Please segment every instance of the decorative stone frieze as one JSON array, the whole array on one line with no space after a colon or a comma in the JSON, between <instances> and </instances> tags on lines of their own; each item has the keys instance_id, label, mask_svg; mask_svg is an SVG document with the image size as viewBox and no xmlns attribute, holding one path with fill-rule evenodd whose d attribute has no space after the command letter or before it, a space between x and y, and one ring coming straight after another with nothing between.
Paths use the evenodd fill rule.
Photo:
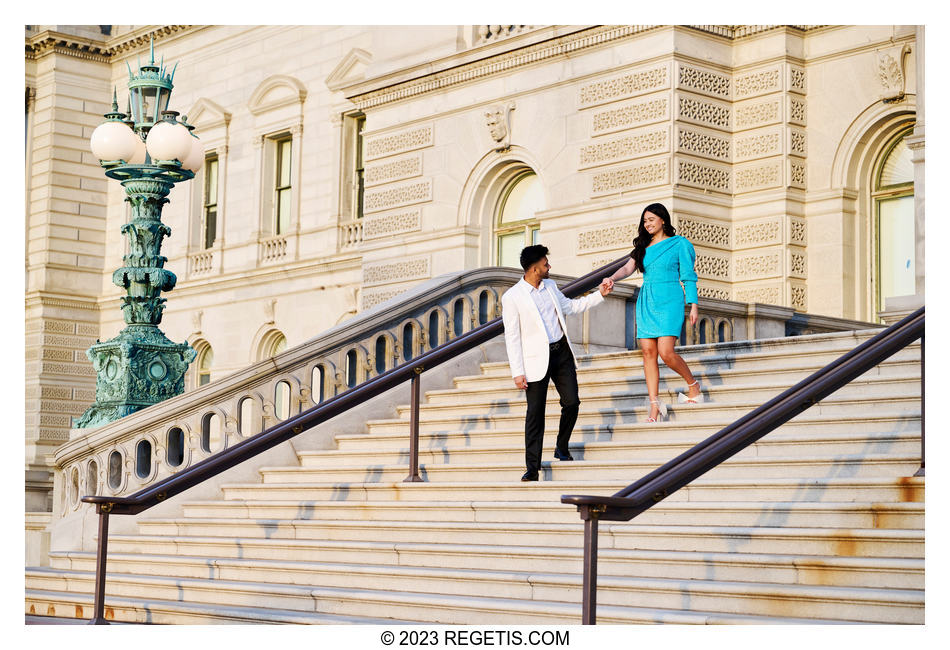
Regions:
<instances>
[{"instance_id":1,"label":"decorative stone frieze","mask_svg":"<svg viewBox=\"0 0 950 650\"><path fill-rule=\"evenodd\" d=\"M669 176L669 165L667 159L615 169L594 174L592 178L592 195L603 195L632 189L636 189L658 185L667 184Z\"/></svg>"},{"instance_id":2,"label":"decorative stone frieze","mask_svg":"<svg viewBox=\"0 0 950 650\"><path fill-rule=\"evenodd\" d=\"M735 279L760 278L781 275L782 272L781 255L779 251L762 253L747 255L736 255L734 259Z\"/></svg>"},{"instance_id":3,"label":"decorative stone frieze","mask_svg":"<svg viewBox=\"0 0 950 650\"><path fill-rule=\"evenodd\" d=\"M592 136L601 135L633 127L642 126L653 122L669 120L669 100L666 96L635 101L620 107L593 113L592 120Z\"/></svg>"},{"instance_id":4,"label":"decorative stone frieze","mask_svg":"<svg viewBox=\"0 0 950 650\"><path fill-rule=\"evenodd\" d=\"M679 158L676 162L676 183L686 185L723 192L730 193L730 169Z\"/></svg>"},{"instance_id":5,"label":"decorative stone frieze","mask_svg":"<svg viewBox=\"0 0 950 650\"><path fill-rule=\"evenodd\" d=\"M807 182L807 169L805 163L793 159L789 161L789 184L794 187L805 189Z\"/></svg>"},{"instance_id":6,"label":"decorative stone frieze","mask_svg":"<svg viewBox=\"0 0 950 650\"><path fill-rule=\"evenodd\" d=\"M728 136L702 131L692 128L678 125L676 142L677 152L682 152L726 162L730 162L731 156L730 140Z\"/></svg>"},{"instance_id":7,"label":"decorative stone frieze","mask_svg":"<svg viewBox=\"0 0 950 650\"><path fill-rule=\"evenodd\" d=\"M804 131L792 128L789 131L789 153L803 157L807 157L807 137Z\"/></svg>"},{"instance_id":8,"label":"decorative stone frieze","mask_svg":"<svg viewBox=\"0 0 950 650\"><path fill-rule=\"evenodd\" d=\"M592 83L581 87L579 94L579 104L582 108L617 100L669 87L669 69L667 65L633 72L619 76Z\"/></svg>"},{"instance_id":9,"label":"decorative stone frieze","mask_svg":"<svg viewBox=\"0 0 950 650\"><path fill-rule=\"evenodd\" d=\"M804 69L791 66L789 66L789 89L794 92L805 94L807 93L806 81L807 77Z\"/></svg>"},{"instance_id":10,"label":"decorative stone frieze","mask_svg":"<svg viewBox=\"0 0 950 650\"><path fill-rule=\"evenodd\" d=\"M805 246L807 245L807 228L806 221L803 219L795 217L789 217L789 239L790 243Z\"/></svg>"},{"instance_id":11,"label":"decorative stone frieze","mask_svg":"<svg viewBox=\"0 0 950 650\"><path fill-rule=\"evenodd\" d=\"M735 289L735 300L740 302L769 304L778 305L782 304L781 294L783 290L778 286L757 286L759 287L741 288Z\"/></svg>"},{"instance_id":12,"label":"decorative stone frieze","mask_svg":"<svg viewBox=\"0 0 950 650\"><path fill-rule=\"evenodd\" d=\"M729 131L731 127L731 112L730 105L713 100L703 99L680 95L677 99L677 112L676 119Z\"/></svg>"},{"instance_id":13,"label":"decorative stone frieze","mask_svg":"<svg viewBox=\"0 0 950 650\"><path fill-rule=\"evenodd\" d=\"M739 223L734 225L733 240L733 247L738 249L772 245L781 243L781 223L779 219L772 219L760 221Z\"/></svg>"},{"instance_id":14,"label":"decorative stone frieze","mask_svg":"<svg viewBox=\"0 0 950 650\"><path fill-rule=\"evenodd\" d=\"M602 164L623 161L669 151L669 127L663 126L652 130L603 141L581 147L579 168L583 169Z\"/></svg>"},{"instance_id":15,"label":"decorative stone frieze","mask_svg":"<svg viewBox=\"0 0 950 650\"><path fill-rule=\"evenodd\" d=\"M728 281L730 276L729 273L730 259L727 254L720 254L705 252L698 253L696 257L695 266L695 271L700 278L716 279L721 280Z\"/></svg>"},{"instance_id":16,"label":"decorative stone frieze","mask_svg":"<svg viewBox=\"0 0 950 650\"><path fill-rule=\"evenodd\" d=\"M365 187L370 187L381 184L410 178L422 175L422 153L407 157L382 163L366 165L365 174Z\"/></svg>"},{"instance_id":17,"label":"decorative stone frieze","mask_svg":"<svg viewBox=\"0 0 950 650\"><path fill-rule=\"evenodd\" d=\"M427 125L393 134L367 137L364 146L364 159L368 161L430 146L434 144L433 135L433 125Z\"/></svg>"},{"instance_id":18,"label":"decorative stone frieze","mask_svg":"<svg viewBox=\"0 0 950 650\"><path fill-rule=\"evenodd\" d=\"M363 219L363 241L376 239L393 235L419 231L421 227L421 208L416 208L392 213L368 215Z\"/></svg>"},{"instance_id":19,"label":"decorative stone frieze","mask_svg":"<svg viewBox=\"0 0 950 650\"><path fill-rule=\"evenodd\" d=\"M577 250L579 254L628 246L632 249L632 241L636 237L639 220L634 223L622 224L584 231L578 234ZM609 258L609 262L617 258Z\"/></svg>"},{"instance_id":20,"label":"decorative stone frieze","mask_svg":"<svg viewBox=\"0 0 950 650\"><path fill-rule=\"evenodd\" d=\"M736 136L734 142L735 161L738 162L782 154L782 132L776 128L769 131L756 131Z\"/></svg>"},{"instance_id":21,"label":"decorative stone frieze","mask_svg":"<svg viewBox=\"0 0 950 650\"><path fill-rule=\"evenodd\" d=\"M412 182L397 186L388 186L383 189L379 189L364 192L364 213L368 214L412 204L432 201L432 179L425 179L420 181Z\"/></svg>"},{"instance_id":22,"label":"decorative stone frieze","mask_svg":"<svg viewBox=\"0 0 950 650\"><path fill-rule=\"evenodd\" d=\"M743 167L735 171L736 194L744 192L781 186L783 178L783 170L782 161L769 162L769 163Z\"/></svg>"},{"instance_id":23,"label":"decorative stone frieze","mask_svg":"<svg viewBox=\"0 0 950 650\"><path fill-rule=\"evenodd\" d=\"M728 225L724 225L700 218L679 216L677 227L677 234L689 239L694 245L698 244L728 250L730 249L730 229Z\"/></svg>"},{"instance_id":24,"label":"decorative stone frieze","mask_svg":"<svg viewBox=\"0 0 950 650\"><path fill-rule=\"evenodd\" d=\"M780 99L770 99L763 101L757 101L740 105L735 107L735 128L738 130L753 128L780 122L781 118Z\"/></svg>"},{"instance_id":25,"label":"decorative stone frieze","mask_svg":"<svg viewBox=\"0 0 950 650\"><path fill-rule=\"evenodd\" d=\"M800 126L807 126L807 105L805 101L789 98L789 117L788 121L793 124L796 124Z\"/></svg>"},{"instance_id":26,"label":"decorative stone frieze","mask_svg":"<svg viewBox=\"0 0 950 650\"><path fill-rule=\"evenodd\" d=\"M791 304L792 308L803 313L807 311L807 289L804 284L792 283L790 287L791 295Z\"/></svg>"},{"instance_id":27,"label":"decorative stone frieze","mask_svg":"<svg viewBox=\"0 0 950 650\"><path fill-rule=\"evenodd\" d=\"M734 75L734 99L738 100L781 90L781 72L779 68L769 69Z\"/></svg>"},{"instance_id":28,"label":"decorative stone frieze","mask_svg":"<svg viewBox=\"0 0 950 650\"><path fill-rule=\"evenodd\" d=\"M412 280L424 279L430 277L430 261L428 256L422 256L395 262L388 262L365 265L363 269L363 286L368 287Z\"/></svg>"},{"instance_id":29,"label":"decorative stone frieze","mask_svg":"<svg viewBox=\"0 0 950 650\"><path fill-rule=\"evenodd\" d=\"M729 76L680 63L678 66L677 87L682 88L728 100L731 96L730 88L731 84Z\"/></svg>"},{"instance_id":30,"label":"decorative stone frieze","mask_svg":"<svg viewBox=\"0 0 950 650\"><path fill-rule=\"evenodd\" d=\"M368 309L397 295L403 292L405 289L391 289L372 292L367 291L363 292L361 300L362 308L364 310Z\"/></svg>"}]
</instances>

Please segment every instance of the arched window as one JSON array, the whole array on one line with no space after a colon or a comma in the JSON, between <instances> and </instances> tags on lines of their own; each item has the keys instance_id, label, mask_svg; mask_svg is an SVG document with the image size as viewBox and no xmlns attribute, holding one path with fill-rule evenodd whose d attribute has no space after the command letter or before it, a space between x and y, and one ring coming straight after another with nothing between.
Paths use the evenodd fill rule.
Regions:
<instances>
[{"instance_id":1,"label":"arched window","mask_svg":"<svg viewBox=\"0 0 950 650\"><path fill-rule=\"evenodd\" d=\"M872 194L875 218L876 284L876 308L879 313L886 308L886 300L895 296L915 295L916 236L914 190L914 167L910 151L904 139L913 132L907 129L893 140L884 151L876 169Z\"/></svg>"},{"instance_id":2,"label":"arched window","mask_svg":"<svg viewBox=\"0 0 950 650\"><path fill-rule=\"evenodd\" d=\"M544 208L544 192L539 178L532 170L526 169L516 175L503 190L496 211L495 229L496 249L496 265L520 268L520 251L526 246L539 243L540 226L535 214Z\"/></svg>"},{"instance_id":3,"label":"arched window","mask_svg":"<svg viewBox=\"0 0 950 650\"><path fill-rule=\"evenodd\" d=\"M211 346L207 344L199 349L197 363L197 386L202 386L211 382L211 369L213 362L214 355Z\"/></svg>"},{"instance_id":4,"label":"arched window","mask_svg":"<svg viewBox=\"0 0 950 650\"><path fill-rule=\"evenodd\" d=\"M286 338L280 333L274 340L271 349L271 353L269 356L273 357L287 349L287 345Z\"/></svg>"}]
</instances>

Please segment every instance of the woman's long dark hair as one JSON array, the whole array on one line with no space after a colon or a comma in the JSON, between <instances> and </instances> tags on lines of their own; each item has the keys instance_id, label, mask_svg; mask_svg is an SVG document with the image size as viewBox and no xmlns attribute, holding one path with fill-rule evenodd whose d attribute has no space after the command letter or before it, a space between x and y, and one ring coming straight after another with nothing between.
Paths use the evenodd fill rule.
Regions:
<instances>
[{"instance_id":1,"label":"woman's long dark hair","mask_svg":"<svg viewBox=\"0 0 950 650\"><path fill-rule=\"evenodd\" d=\"M652 240L652 235L644 228L644 217L647 212L651 213L662 219L664 234L669 237L675 236L675 229L671 223L671 217L665 206L659 203L654 203L647 206L642 212L638 228L638 234L633 243L634 247L631 256L635 263L635 271L644 272L643 260L645 255L645 250Z\"/></svg>"}]
</instances>

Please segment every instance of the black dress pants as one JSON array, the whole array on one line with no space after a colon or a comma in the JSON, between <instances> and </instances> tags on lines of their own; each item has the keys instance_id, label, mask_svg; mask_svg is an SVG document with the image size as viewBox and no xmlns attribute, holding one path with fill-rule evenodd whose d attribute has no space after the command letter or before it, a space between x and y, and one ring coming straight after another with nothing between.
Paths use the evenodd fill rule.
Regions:
<instances>
[{"instance_id":1,"label":"black dress pants","mask_svg":"<svg viewBox=\"0 0 950 650\"><path fill-rule=\"evenodd\" d=\"M549 380L553 380L560 399L561 412L556 446L559 451L567 453L569 440L578 415L579 405L578 389L575 364L565 336L559 341L550 345L548 372L540 381L528 382L526 391L527 411L525 426L526 467L528 472L536 473L540 470L545 418L545 409Z\"/></svg>"}]
</instances>

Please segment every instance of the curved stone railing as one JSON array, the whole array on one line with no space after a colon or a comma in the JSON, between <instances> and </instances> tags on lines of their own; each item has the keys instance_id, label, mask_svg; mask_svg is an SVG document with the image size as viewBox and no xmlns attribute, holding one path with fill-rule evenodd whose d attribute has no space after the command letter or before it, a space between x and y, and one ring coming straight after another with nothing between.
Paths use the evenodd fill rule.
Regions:
<instances>
[{"instance_id":1,"label":"curved stone railing","mask_svg":"<svg viewBox=\"0 0 950 650\"><path fill-rule=\"evenodd\" d=\"M501 315L500 296L522 276L516 269L492 267L441 276L377 305L309 341L231 375L93 430L74 430L74 437L56 451L57 480L54 509L62 517L78 510L83 495L128 495L237 443ZM701 298L700 318L695 326L685 325L680 342L687 345L757 339L876 327L872 324L805 314L784 307ZM634 303L638 288L619 283L601 317L584 321L582 335L571 334L573 340L611 349L636 348Z\"/></svg>"},{"instance_id":2,"label":"curved stone railing","mask_svg":"<svg viewBox=\"0 0 950 650\"><path fill-rule=\"evenodd\" d=\"M501 315L500 295L521 277L515 269L488 268L438 277L366 311L311 340L229 376L91 431L84 430L57 450L56 464L61 482L54 510L65 516L79 508L82 495L125 495L158 481L310 407Z\"/></svg>"}]
</instances>

